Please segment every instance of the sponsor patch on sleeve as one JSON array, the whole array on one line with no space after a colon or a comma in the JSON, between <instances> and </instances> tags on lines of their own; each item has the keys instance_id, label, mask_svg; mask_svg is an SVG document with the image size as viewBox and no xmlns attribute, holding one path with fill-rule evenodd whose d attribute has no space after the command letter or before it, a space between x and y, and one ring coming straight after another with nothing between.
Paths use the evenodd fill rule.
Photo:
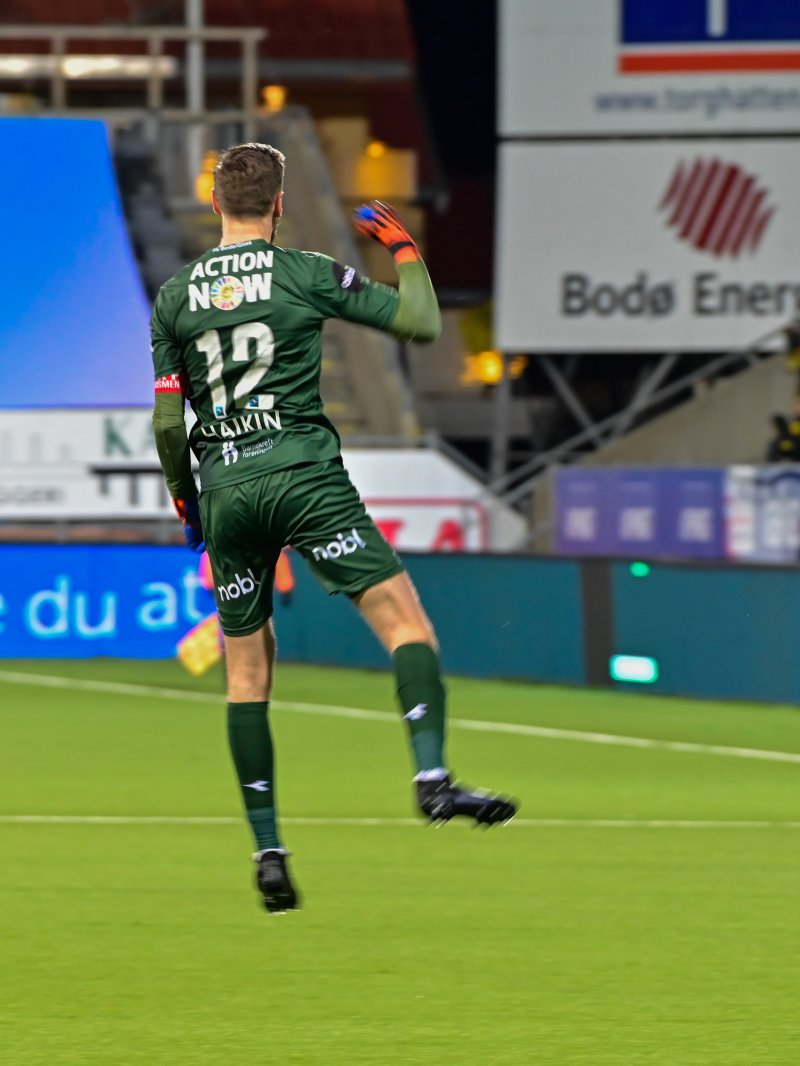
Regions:
<instances>
[{"instance_id":1,"label":"sponsor patch on sleeve","mask_svg":"<svg viewBox=\"0 0 800 1066\"><path fill-rule=\"evenodd\" d=\"M180 374L163 375L156 379L154 388L156 394L165 393L182 393L183 391Z\"/></svg>"},{"instance_id":2,"label":"sponsor patch on sleeve","mask_svg":"<svg viewBox=\"0 0 800 1066\"><path fill-rule=\"evenodd\" d=\"M336 283L343 289L357 293L363 290L364 284L363 280L354 268L332 261L332 270Z\"/></svg>"}]
</instances>

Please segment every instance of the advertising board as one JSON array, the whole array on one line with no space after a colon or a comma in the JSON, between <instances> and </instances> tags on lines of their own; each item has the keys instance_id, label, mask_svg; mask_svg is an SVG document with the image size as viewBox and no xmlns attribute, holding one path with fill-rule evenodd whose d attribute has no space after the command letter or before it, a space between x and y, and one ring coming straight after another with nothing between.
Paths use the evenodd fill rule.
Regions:
<instances>
[{"instance_id":1,"label":"advertising board","mask_svg":"<svg viewBox=\"0 0 800 1066\"><path fill-rule=\"evenodd\" d=\"M790 132L800 130L800 5L794 0L580 0L502 0L500 20L500 133L504 137L695 134Z\"/></svg>"},{"instance_id":2,"label":"advertising board","mask_svg":"<svg viewBox=\"0 0 800 1066\"><path fill-rule=\"evenodd\" d=\"M656 468L626 469L566 468L558 471L556 483L556 551L565 555L687 559L713 559L747 563L800 564L800 470L792 464L768 466L738 466L702 469L674 469Z\"/></svg>"},{"instance_id":3,"label":"advertising board","mask_svg":"<svg viewBox=\"0 0 800 1066\"><path fill-rule=\"evenodd\" d=\"M785 326L800 314L800 213L796 209L796 176L800 171L800 140L770 138L762 140L673 141L549 144L507 144L501 147L495 293L496 345L505 351L604 352L722 351L743 348Z\"/></svg>"},{"instance_id":4,"label":"advertising board","mask_svg":"<svg viewBox=\"0 0 800 1066\"><path fill-rule=\"evenodd\" d=\"M721 469L612 469L569 468L558 471L557 492L556 550L561 554L680 558L723 558L725 542L724 497L725 472Z\"/></svg>"},{"instance_id":5,"label":"advertising board","mask_svg":"<svg viewBox=\"0 0 800 1066\"><path fill-rule=\"evenodd\" d=\"M91 521L153 520L174 515L155 452L149 410L119 408L87 411L0 411L0 522L65 519ZM490 496L484 486L443 455L431 449L349 449L344 452L345 465L386 539L397 549L415 551L475 551L518 547L525 537L525 519Z\"/></svg>"},{"instance_id":6,"label":"advertising board","mask_svg":"<svg viewBox=\"0 0 800 1066\"><path fill-rule=\"evenodd\" d=\"M106 657L127 659L173 658L179 640L214 609L211 594L200 587L197 556L184 547L0 545L0 659L54 659ZM409 555L404 560L446 651L447 670L453 673L487 677L538 678L577 685L585 680L579 565L570 561L523 557L440 554ZM290 593L273 597L280 661L387 669L389 657L344 596L330 596L293 552L289 555L296 584ZM13 664L12 672L32 672L29 665Z\"/></svg>"},{"instance_id":7,"label":"advertising board","mask_svg":"<svg viewBox=\"0 0 800 1066\"><path fill-rule=\"evenodd\" d=\"M82 657L122 655L134 658L172 657L179 638L214 610L212 595L201 587L197 557L186 549L143 546L131 547L99 547L94 546L44 547L2 545L0 551L3 566L0 578L0 657Z\"/></svg>"},{"instance_id":8,"label":"advertising board","mask_svg":"<svg viewBox=\"0 0 800 1066\"><path fill-rule=\"evenodd\" d=\"M744 562L800 563L800 472L792 463L780 466L737 466L729 468L726 475L725 500L726 522L726 558Z\"/></svg>"}]
</instances>

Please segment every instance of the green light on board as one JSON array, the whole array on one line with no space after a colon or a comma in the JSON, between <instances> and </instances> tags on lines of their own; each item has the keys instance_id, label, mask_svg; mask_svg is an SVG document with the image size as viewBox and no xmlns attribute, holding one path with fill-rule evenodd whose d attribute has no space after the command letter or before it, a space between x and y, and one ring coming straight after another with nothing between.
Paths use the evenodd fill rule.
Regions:
<instances>
[{"instance_id":1,"label":"green light on board","mask_svg":"<svg viewBox=\"0 0 800 1066\"><path fill-rule=\"evenodd\" d=\"M659 669L657 660L649 657L628 655L614 655L609 662L609 673L612 680L644 684L651 684L657 681L659 677Z\"/></svg>"},{"instance_id":2,"label":"green light on board","mask_svg":"<svg viewBox=\"0 0 800 1066\"><path fill-rule=\"evenodd\" d=\"M648 576L652 570L648 563L641 561L630 563L629 571L631 576L639 578Z\"/></svg>"}]
</instances>

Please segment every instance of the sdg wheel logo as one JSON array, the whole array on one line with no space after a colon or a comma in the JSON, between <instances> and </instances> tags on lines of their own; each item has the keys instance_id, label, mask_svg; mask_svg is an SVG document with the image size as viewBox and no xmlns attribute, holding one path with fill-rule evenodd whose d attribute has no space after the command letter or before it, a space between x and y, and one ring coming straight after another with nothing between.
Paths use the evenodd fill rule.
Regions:
<instances>
[{"instance_id":1,"label":"sdg wheel logo","mask_svg":"<svg viewBox=\"0 0 800 1066\"><path fill-rule=\"evenodd\" d=\"M244 287L240 279L232 276L222 276L213 282L210 288L210 298L212 303L216 308L227 311L237 308L244 298Z\"/></svg>"}]
</instances>

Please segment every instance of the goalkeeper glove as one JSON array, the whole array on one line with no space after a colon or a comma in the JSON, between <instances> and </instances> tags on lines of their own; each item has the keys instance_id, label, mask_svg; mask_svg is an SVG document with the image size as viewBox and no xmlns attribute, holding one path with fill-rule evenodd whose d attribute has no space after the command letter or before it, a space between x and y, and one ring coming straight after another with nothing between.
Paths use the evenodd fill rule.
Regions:
<instances>
[{"instance_id":1,"label":"goalkeeper glove","mask_svg":"<svg viewBox=\"0 0 800 1066\"><path fill-rule=\"evenodd\" d=\"M183 525L184 534L188 547L198 553L204 550L204 538L199 509L199 501L197 497L187 499L172 499L173 505Z\"/></svg>"},{"instance_id":2,"label":"goalkeeper glove","mask_svg":"<svg viewBox=\"0 0 800 1066\"><path fill-rule=\"evenodd\" d=\"M396 212L389 206L376 199L355 209L352 220L354 227L358 232L379 242L387 248L397 263L401 263L418 261L421 257L416 244L404 227Z\"/></svg>"}]
</instances>

